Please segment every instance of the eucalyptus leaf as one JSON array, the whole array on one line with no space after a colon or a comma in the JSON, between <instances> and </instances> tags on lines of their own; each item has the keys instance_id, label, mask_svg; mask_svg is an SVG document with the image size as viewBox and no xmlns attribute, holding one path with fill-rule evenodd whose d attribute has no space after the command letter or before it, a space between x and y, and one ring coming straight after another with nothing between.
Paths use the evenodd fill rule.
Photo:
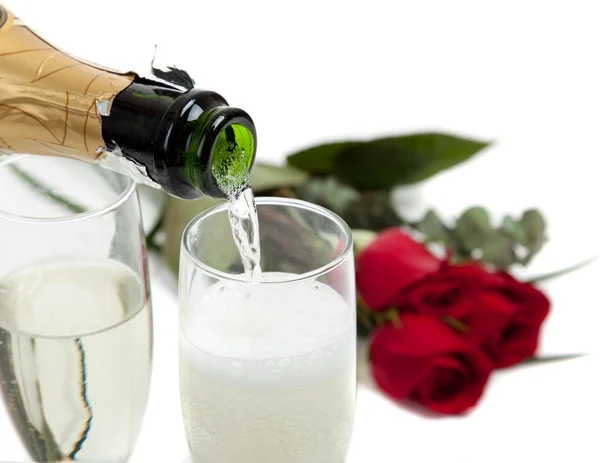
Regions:
<instances>
[{"instance_id":1,"label":"eucalyptus leaf","mask_svg":"<svg viewBox=\"0 0 600 463\"><path fill-rule=\"evenodd\" d=\"M504 233L518 243L524 246L526 245L526 240L525 231L520 221L518 221L511 217L507 215L503 219L501 228Z\"/></svg>"},{"instance_id":2,"label":"eucalyptus leaf","mask_svg":"<svg viewBox=\"0 0 600 463\"><path fill-rule=\"evenodd\" d=\"M441 243L446 249L451 251L451 257L453 261L458 262L471 259L469 251L463 249L455 235L454 231L444 224L444 223L434 210L429 210L419 224L414 224L415 228L423 234L426 242Z\"/></svg>"},{"instance_id":3,"label":"eucalyptus leaf","mask_svg":"<svg viewBox=\"0 0 600 463\"><path fill-rule=\"evenodd\" d=\"M351 228L379 231L386 228L400 225L404 223L392 205L389 191L366 192L362 193L351 187L342 183L333 176L326 177L313 177L310 181L294 190L297 198L320 205L341 216Z\"/></svg>"},{"instance_id":4,"label":"eucalyptus leaf","mask_svg":"<svg viewBox=\"0 0 600 463\"><path fill-rule=\"evenodd\" d=\"M546 240L545 230L546 226L545 221L541 213L537 210L532 209L524 212L521 219L521 225L523 229L525 242L524 245L528 248L528 253L523 262L525 264L529 263L535 254L540 251Z\"/></svg>"},{"instance_id":5,"label":"eucalyptus leaf","mask_svg":"<svg viewBox=\"0 0 600 463\"><path fill-rule=\"evenodd\" d=\"M448 246L452 244L452 237L449 229L448 228L434 210L429 210L420 223L416 226L419 231L425 235L427 241L436 241L441 242Z\"/></svg>"},{"instance_id":6,"label":"eucalyptus leaf","mask_svg":"<svg viewBox=\"0 0 600 463\"><path fill-rule=\"evenodd\" d=\"M250 176L250 181L253 191L257 194L266 191L282 187L293 187L304 184L309 178L309 174L296 168L289 166L279 166L267 164L257 163L253 167Z\"/></svg>"},{"instance_id":7,"label":"eucalyptus leaf","mask_svg":"<svg viewBox=\"0 0 600 463\"><path fill-rule=\"evenodd\" d=\"M486 240L481 247L482 255L480 260L493 265L499 269L505 269L517 261L517 257L514 250L512 241L506 236L500 233L493 233L488 235Z\"/></svg>"},{"instance_id":8,"label":"eucalyptus leaf","mask_svg":"<svg viewBox=\"0 0 600 463\"><path fill-rule=\"evenodd\" d=\"M470 252L483 246L488 239L488 236L494 231L490 223L490 219L486 210L482 207L476 206L465 211L457 221L454 230L457 237L461 242L461 247Z\"/></svg>"},{"instance_id":9,"label":"eucalyptus leaf","mask_svg":"<svg viewBox=\"0 0 600 463\"><path fill-rule=\"evenodd\" d=\"M288 164L313 174L330 174L334 172L335 162L336 158L351 146L363 144L361 142L342 142L338 143L329 143L312 147L287 156Z\"/></svg>"},{"instance_id":10,"label":"eucalyptus leaf","mask_svg":"<svg viewBox=\"0 0 600 463\"><path fill-rule=\"evenodd\" d=\"M337 145L335 150L331 149L328 153L327 162L323 161L322 169L335 174L339 179L360 190L370 190L391 189L398 185L416 183L467 160L490 144L489 143L440 133L424 133L411 135L378 139L368 142L343 146ZM316 158L316 150L312 154Z\"/></svg>"},{"instance_id":11,"label":"eucalyptus leaf","mask_svg":"<svg viewBox=\"0 0 600 463\"><path fill-rule=\"evenodd\" d=\"M323 206L340 215L343 215L350 205L360 198L360 193L352 187L342 184L332 176L323 178L315 177L305 184L298 187L295 191L298 198L310 202Z\"/></svg>"},{"instance_id":12,"label":"eucalyptus leaf","mask_svg":"<svg viewBox=\"0 0 600 463\"><path fill-rule=\"evenodd\" d=\"M170 268L176 273L178 273L181 241L181 238L184 230L188 223L196 216L207 209L225 201L204 196L194 201L187 201L169 197L163 222L164 223L165 241L162 251Z\"/></svg>"},{"instance_id":13,"label":"eucalyptus leaf","mask_svg":"<svg viewBox=\"0 0 600 463\"><path fill-rule=\"evenodd\" d=\"M378 232L387 228L403 225L406 223L397 212L393 206L389 192L385 191L378 191L376 192L366 192L361 194L355 201L351 202L345 210L340 215L347 223L351 228L362 229L370 229Z\"/></svg>"}]
</instances>

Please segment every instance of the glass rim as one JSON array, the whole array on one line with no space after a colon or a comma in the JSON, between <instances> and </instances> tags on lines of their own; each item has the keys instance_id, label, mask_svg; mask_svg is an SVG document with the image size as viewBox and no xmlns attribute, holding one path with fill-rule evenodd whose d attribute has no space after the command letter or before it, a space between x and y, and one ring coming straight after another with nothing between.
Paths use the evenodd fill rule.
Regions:
<instances>
[{"instance_id":1,"label":"glass rim","mask_svg":"<svg viewBox=\"0 0 600 463\"><path fill-rule=\"evenodd\" d=\"M256 207L263 205L273 205L300 208L326 217L337 225L347 238L345 247L339 255L326 264L308 272L293 275L289 278L272 281L261 281L261 284L276 284L296 282L319 277L333 270L343 263L353 251L353 234L347 223L338 215L327 208L305 201L293 198L269 197L255 197ZM183 256L196 267L208 275L220 280L224 280L247 283L252 282L243 274L236 274L224 272L216 269L199 259L188 247L188 235L196 224L218 213L227 212L228 203L226 202L206 209L192 219L185 228L182 237L181 247Z\"/></svg>"},{"instance_id":2,"label":"glass rim","mask_svg":"<svg viewBox=\"0 0 600 463\"><path fill-rule=\"evenodd\" d=\"M100 217L105 215L113 211L118 208L130 198L135 191L137 185L130 177L120 175L127 181L127 184L114 200L104 206L87 211L70 215L58 217L33 217L15 214L5 211L0 205L0 218L23 223L42 223L46 224L65 223ZM35 157L34 155L25 154L23 155L9 155L8 159L0 160L0 169L1 169L12 163L16 162L24 158ZM95 166L98 170L103 167ZM115 176L121 174L114 172ZM93 167L94 164L87 164ZM70 159L68 158L59 158L62 159Z\"/></svg>"}]
</instances>

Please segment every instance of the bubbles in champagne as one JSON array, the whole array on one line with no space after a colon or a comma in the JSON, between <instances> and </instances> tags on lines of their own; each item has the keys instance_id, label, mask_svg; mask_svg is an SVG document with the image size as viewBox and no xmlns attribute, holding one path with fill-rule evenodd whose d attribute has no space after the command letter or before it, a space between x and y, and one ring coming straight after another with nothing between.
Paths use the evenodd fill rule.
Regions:
<instances>
[{"instance_id":1,"label":"bubbles in champagne","mask_svg":"<svg viewBox=\"0 0 600 463\"><path fill-rule=\"evenodd\" d=\"M151 357L151 311L144 284L137 274L124 265L112 260L51 262L25 268L0 280L0 395L5 404L0 403L0 424L2 445L9 443L19 461L25 458L25 452L36 461L125 461L132 451L141 425L148 393ZM13 423L3 421L9 414Z\"/></svg>"},{"instance_id":2,"label":"bubbles in champagne","mask_svg":"<svg viewBox=\"0 0 600 463\"><path fill-rule=\"evenodd\" d=\"M324 284L314 281L289 281L290 275L264 272L260 281L280 281L274 284L239 282L219 282L207 288L198 286L186 303L187 320L180 337L180 381L182 408L188 440L197 461L249 463L315 462L342 463L345 459L353 420L356 378L354 310L336 291Z\"/></svg>"}]
</instances>

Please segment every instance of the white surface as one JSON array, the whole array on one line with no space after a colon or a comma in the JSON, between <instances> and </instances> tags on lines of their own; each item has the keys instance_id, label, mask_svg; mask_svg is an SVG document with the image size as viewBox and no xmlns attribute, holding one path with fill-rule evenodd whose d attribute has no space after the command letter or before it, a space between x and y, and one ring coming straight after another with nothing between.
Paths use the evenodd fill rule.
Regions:
<instances>
[{"instance_id":1,"label":"white surface","mask_svg":"<svg viewBox=\"0 0 600 463\"><path fill-rule=\"evenodd\" d=\"M62 47L87 58L116 67L144 70L157 42L169 60L190 71L200 86L221 92L232 104L248 110L258 126L260 160L279 162L287 152L323 140L437 129L498 141L475 160L427 182L420 191L422 205L433 205L448 217L475 203L484 204L498 214L539 206L549 218L551 242L527 272L533 274L563 267L598 252L600 182L597 167L600 94L597 49L600 38L597 1L395 1L373 0L366 2L307 0L300 2L169 0L151 8L149 0L86 2L70 0L6 0L13 10ZM451 463L562 461L598 463L600 450L594 442L598 427L600 315L597 293L600 268L598 263L548 286L554 307L543 333L543 353L594 352L594 356L568 362L516 369L496 375L481 406L466 418L426 419L392 404L364 386L359 391L354 439L348 463L446 462ZM177 395L177 311L175 291L155 267L153 274L153 293L157 328L154 376L148 413L134 462L183 461L186 453Z\"/></svg>"}]
</instances>

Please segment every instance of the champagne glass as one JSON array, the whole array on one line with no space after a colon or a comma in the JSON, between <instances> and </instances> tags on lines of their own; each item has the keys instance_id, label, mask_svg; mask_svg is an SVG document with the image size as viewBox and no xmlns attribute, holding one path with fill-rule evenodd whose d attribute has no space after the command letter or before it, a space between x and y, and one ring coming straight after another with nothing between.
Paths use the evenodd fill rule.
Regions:
<instances>
[{"instance_id":1,"label":"champagne glass","mask_svg":"<svg viewBox=\"0 0 600 463\"><path fill-rule=\"evenodd\" d=\"M11 156L0 161L0 355L0 461L67 461L124 462L132 452L146 407L151 369L152 339L152 320L144 236L142 231L138 198L132 181L115 173L79 161L39 156Z\"/></svg>"},{"instance_id":2,"label":"champagne glass","mask_svg":"<svg viewBox=\"0 0 600 463\"><path fill-rule=\"evenodd\" d=\"M279 463L319 462L338 463L345 461L353 423L356 389L356 327L354 269L351 231L340 218L324 208L301 201L278 198L257 198L256 203L259 224L262 274L259 281L247 281L232 234L226 204L205 211L189 224L183 235L180 270L180 393L186 434L194 462Z\"/></svg>"}]
</instances>

